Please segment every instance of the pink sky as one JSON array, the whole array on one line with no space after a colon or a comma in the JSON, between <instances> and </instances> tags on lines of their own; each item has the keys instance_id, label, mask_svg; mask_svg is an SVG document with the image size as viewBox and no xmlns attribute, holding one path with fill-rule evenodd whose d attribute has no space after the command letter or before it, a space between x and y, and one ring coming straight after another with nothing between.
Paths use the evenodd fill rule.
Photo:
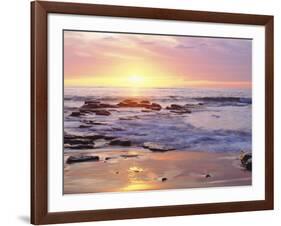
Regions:
<instances>
[{"instance_id":1,"label":"pink sky","mask_svg":"<svg viewBox=\"0 0 281 226\"><path fill-rule=\"evenodd\" d=\"M241 88L250 87L251 83L251 57L252 53L251 40L239 39L208 38L175 36L144 35L112 33L90 32L64 31L64 77L66 86L130 86L132 81L146 87L186 87L190 86L211 87L236 87Z\"/></svg>"}]
</instances>

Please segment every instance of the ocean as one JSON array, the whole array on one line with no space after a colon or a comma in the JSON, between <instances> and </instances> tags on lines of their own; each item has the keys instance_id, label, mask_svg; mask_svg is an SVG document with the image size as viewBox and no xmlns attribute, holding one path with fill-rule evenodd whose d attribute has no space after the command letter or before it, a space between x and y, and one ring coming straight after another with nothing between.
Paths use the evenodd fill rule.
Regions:
<instances>
[{"instance_id":1,"label":"ocean","mask_svg":"<svg viewBox=\"0 0 281 226\"><path fill-rule=\"evenodd\" d=\"M252 141L252 98L251 89L237 89L177 88L103 88L99 87L87 88L71 88L65 87L64 92L64 131L71 134L77 134L81 135L86 134L96 133L123 138L131 140L134 145L141 147L144 142L153 142L171 146L177 150L188 151L227 152L251 151ZM96 115L93 113L77 117L70 116L71 112L76 111L83 105L85 100L97 100L103 103L116 104L126 99L145 100L162 105L162 111L154 111L144 112L139 108L117 108L112 110L110 116ZM165 109L172 104L183 105L190 106L191 114L178 114ZM101 123L88 128L79 128L86 120L93 120ZM126 118L129 120L120 120L120 118Z\"/></svg>"}]
</instances>

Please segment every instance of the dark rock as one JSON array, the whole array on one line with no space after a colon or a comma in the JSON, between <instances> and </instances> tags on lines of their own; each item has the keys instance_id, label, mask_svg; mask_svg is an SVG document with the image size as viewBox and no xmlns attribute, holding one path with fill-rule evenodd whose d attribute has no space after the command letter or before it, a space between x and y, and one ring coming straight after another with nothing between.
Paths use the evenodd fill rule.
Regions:
<instances>
[{"instance_id":1,"label":"dark rock","mask_svg":"<svg viewBox=\"0 0 281 226\"><path fill-rule=\"evenodd\" d=\"M185 108L184 106L179 105L175 104L171 104L171 105L166 107L166 109L171 110L181 110Z\"/></svg>"},{"instance_id":2,"label":"dark rock","mask_svg":"<svg viewBox=\"0 0 281 226\"><path fill-rule=\"evenodd\" d=\"M167 181L167 179L168 178L164 177L160 180L163 182Z\"/></svg>"},{"instance_id":3,"label":"dark rock","mask_svg":"<svg viewBox=\"0 0 281 226\"><path fill-rule=\"evenodd\" d=\"M151 106L150 104L142 103L138 104L139 107L148 108L152 107Z\"/></svg>"},{"instance_id":4,"label":"dark rock","mask_svg":"<svg viewBox=\"0 0 281 226\"><path fill-rule=\"evenodd\" d=\"M240 159L243 166L248 160L252 158L252 153L242 153L240 157Z\"/></svg>"},{"instance_id":5,"label":"dark rock","mask_svg":"<svg viewBox=\"0 0 281 226\"><path fill-rule=\"evenodd\" d=\"M82 155L80 156L72 156L68 157L68 160L67 158L66 163L70 164L75 163L83 162L94 161L99 161L99 156L90 156Z\"/></svg>"},{"instance_id":6,"label":"dark rock","mask_svg":"<svg viewBox=\"0 0 281 226\"><path fill-rule=\"evenodd\" d=\"M64 143L67 144L93 144L93 143L92 139L76 138L78 139L64 139Z\"/></svg>"},{"instance_id":7,"label":"dark rock","mask_svg":"<svg viewBox=\"0 0 281 226\"><path fill-rule=\"evenodd\" d=\"M79 111L85 113L93 112L97 114L97 113L105 111L104 109L107 108L114 108L118 107L118 106L110 104L105 103L101 103L98 101L87 101L87 104L85 101L85 104L81 107L80 107Z\"/></svg>"},{"instance_id":8,"label":"dark rock","mask_svg":"<svg viewBox=\"0 0 281 226\"><path fill-rule=\"evenodd\" d=\"M252 169L252 153L242 153L240 157L241 165L247 169L247 170L251 171Z\"/></svg>"},{"instance_id":9,"label":"dark rock","mask_svg":"<svg viewBox=\"0 0 281 226\"><path fill-rule=\"evenodd\" d=\"M86 124L93 125L108 125L108 123L104 122L99 122L92 120L81 120L81 122Z\"/></svg>"},{"instance_id":10,"label":"dark rock","mask_svg":"<svg viewBox=\"0 0 281 226\"><path fill-rule=\"evenodd\" d=\"M111 115L111 113L109 111L105 110L96 110L95 113L96 115L100 115L107 116Z\"/></svg>"},{"instance_id":11,"label":"dark rock","mask_svg":"<svg viewBox=\"0 0 281 226\"><path fill-rule=\"evenodd\" d=\"M115 174L119 174L119 171L116 171Z\"/></svg>"},{"instance_id":12,"label":"dark rock","mask_svg":"<svg viewBox=\"0 0 281 226\"><path fill-rule=\"evenodd\" d=\"M97 100L87 100L83 103L87 105L88 104L98 104L101 102Z\"/></svg>"},{"instance_id":13,"label":"dark rock","mask_svg":"<svg viewBox=\"0 0 281 226\"><path fill-rule=\"evenodd\" d=\"M153 110L161 110L162 107L159 104L155 103L149 104L151 103L147 100L143 100L139 102L135 100L127 99L128 100L124 100L117 104L117 106L122 107L141 107Z\"/></svg>"},{"instance_id":14,"label":"dark rock","mask_svg":"<svg viewBox=\"0 0 281 226\"><path fill-rule=\"evenodd\" d=\"M139 117L137 116L128 116L126 117L120 117L119 120L130 120L139 119Z\"/></svg>"},{"instance_id":15,"label":"dark rock","mask_svg":"<svg viewBox=\"0 0 281 226\"><path fill-rule=\"evenodd\" d=\"M184 105L185 106L175 104L171 104L171 105L166 107L167 110L171 110L171 112L181 114L187 113L191 113L192 112L188 109L194 107L195 105L188 104Z\"/></svg>"},{"instance_id":16,"label":"dark rock","mask_svg":"<svg viewBox=\"0 0 281 226\"><path fill-rule=\"evenodd\" d=\"M113 159L117 159L119 157L117 156L107 156L109 157L105 157L105 161L112 160Z\"/></svg>"},{"instance_id":17,"label":"dark rock","mask_svg":"<svg viewBox=\"0 0 281 226\"><path fill-rule=\"evenodd\" d=\"M83 138L94 139L92 140L102 139L106 136L101 134L91 133L93 134L84 135Z\"/></svg>"},{"instance_id":18,"label":"dark rock","mask_svg":"<svg viewBox=\"0 0 281 226\"><path fill-rule=\"evenodd\" d=\"M206 178L210 178L212 176L210 174L206 174L205 177Z\"/></svg>"},{"instance_id":19,"label":"dark rock","mask_svg":"<svg viewBox=\"0 0 281 226\"><path fill-rule=\"evenodd\" d=\"M138 102L134 100L129 99L125 99L127 100L124 100L117 104L117 106L122 107L140 107Z\"/></svg>"},{"instance_id":20,"label":"dark rock","mask_svg":"<svg viewBox=\"0 0 281 226\"><path fill-rule=\"evenodd\" d=\"M155 143L151 142L145 142L143 145L143 147L152 151L159 152L163 152L168 151L175 150L174 148L169 146Z\"/></svg>"},{"instance_id":21,"label":"dark rock","mask_svg":"<svg viewBox=\"0 0 281 226\"><path fill-rule=\"evenodd\" d=\"M79 121L86 124L93 124L95 122L93 120L89 120L84 119L82 120Z\"/></svg>"},{"instance_id":22,"label":"dark rock","mask_svg":"<svg viewBox=\"0 0 281 226\"><path fill-rule=\"evenodd\" d=\"M181 114L190 114L191 112L192 111L185 109L181 109L183 110L171 110L172 113Z\"/></svg>"},{"instance_id":23,"label":"dark rock","mask_svg":"<svg viewBox=\"0 0 281 226\"><path fill-rule=\"evenodd\" d=\"M106 136L102 138L106 140L112 140L117 138L114 136Z\"/></svg>"},{"instance_id":24,"label":"dark rock","mask_svg":"<svg viewBox=\"0 0 281 226\"><path fill-rule=\"evenodd\" d=\"M125 120L123 121L128 120L133 120L133 118L129 117L119 117L119 120Z\"/></svg>"},{"instance_id":25,"label":"dark rock","mask_svg":"<svg viewBox=\"0 0 281 226\"><path fill-rule=\"evenodd\" d=\"M196 109L202 109L202 106L199 104L192 104L188 103L190 104L185 104L184 107L184 109L191 109L189 108Z\"/></svg>"},{"instance_id":26,"label":"dark rock","mask_svg":"<svg viewBox=\"0 0 281 226\"><path fill-rule=\"evenodd\" d=\"M139 156L140 155L134 154L122 154L124 155L120 155L120 157L127 158L135 158Z\"/></svg>"},{"instance_id":27,"label":"dark rock","mask_svg":"<svg viewBox=\"0 0 281 226\"><path fill-rule=\"evenodd\" d=\"M89 128L93 126L90 125L80 125L79 128Z\"/></svg>"},{"instance_id":28,"label":"dark rock","mask_svg":"<svg viewBox=\"0 0 281 226\"><path fill-rule=\"evenodd\" d=\"M81 112L73 112L69 115L73 117L78 117L82 115Z\"/></svg>"},{"instance_id":29,"label":"dark rock","mask_svg":"<svg viewBox=\"0 0 281 226\"><path fill-rule=\"evenodd\" d=\"M64 148L77 149L93 149L94 147L94 145L92 144L72 144L74 145L68 144L64 144Z\"/></svg>"},{"instance_id":30,"label":"dark rock","mask_svg":"<svg viewBox=\"0 0 281 226\"><path fill-rule=\"evenodd\" d=\"M182 114L186 114L186 113L190 114L192 112L187 108L192 107L188 104L184 106L176 104L171 104L171 105L166 107L167 110L171 110L172 113Z\"/></svg>"},{"instance_id":31,"label":"dark rock","mask_svg":"<svg viewBox=\"0 0 281 226\"><path fill-rule=\"evenodd\" d=\"M150 109L142 109L141 112L146 112L144 113L152 112L152 110Z\"/></svg>"},{"instance_id":32,"label":"dark rock","mask_svg":"<svg viewBox=\"0 0 281 226\"><path fill-rule=\"evenodd\" d=\"M94 143L93 141L98 139L102 139L106 136L105 135L97 134L93 133L85 135L76 135L64 133L64 143L69 145L65 147L76 149L91 148L93 148ZM77 146L78 144L80 146ZM74 146L75 144L76 146Z\"/></svg>"},{"instance_id":33,"label":"dark rock","mask_svg":"<svg viewBox=\"0 0 281 226\"><path fill-rule=\"evenodd\" d=\"M245 168L250 171L252 171L252 159L248 159L248 160L245 165Z\"/></svg>"},{"instance_id":34,"label":"dark rock","mask_svg":"<svg viewBox=\"0 0 281 226\"><path fill-rule=\"evenodd\" d=\"M112 131L125 131L125 129L120 127L113 127L109 130Z\"/></svg>"},{"instance_id":35,"label":"dark rock","mask_svg":"<svg viewBox=\"0 0 281 226\"><path fill-rule=\"evenodd\" d=\"M143 100L139 102L142 104L150 104L150 101L146 100Z\"/></svg>"},{"instance_id":36,"label":"dark rock","mask_svg":"<svg viewBox=\"0 0 281 226\"><path fill-rule=\"evenodd\" d=\"M109 144L112 145L127 146L131 146L132 144L132 142L130 140L117 138L112 140L111 140Z\"/></svg>"},{"instance_id":37,"label":"dark rock","mask_svg":"<svg viewBox=\"0 0 281 226\"><path fill-rule=\"evenodd\" d=\"M149 108L149 109L159 111L163 108L162 107L161 105L156 103L152 103L150 107Z\"/></svg>"}]
</instances>

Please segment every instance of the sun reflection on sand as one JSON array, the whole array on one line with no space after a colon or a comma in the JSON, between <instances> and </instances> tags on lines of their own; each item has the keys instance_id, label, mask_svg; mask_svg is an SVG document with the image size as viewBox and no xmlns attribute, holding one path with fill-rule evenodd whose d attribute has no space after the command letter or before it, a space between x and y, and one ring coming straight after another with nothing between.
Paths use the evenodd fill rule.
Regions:
<instances>
[{"instance_id":1,"label":"sun reflection on sand","mask_svg":"<svg viewBox=\"0 0 281 226\"><path fill-rule=\"evenodd\" d=\"M144 190L153 189L154 187L150 178L149 179L145 173L144 175L145 170L141 167L137 166L132 166L128 168L128 184L121 190L126 191L131 191Z\"/></svg>"}]
</instances>

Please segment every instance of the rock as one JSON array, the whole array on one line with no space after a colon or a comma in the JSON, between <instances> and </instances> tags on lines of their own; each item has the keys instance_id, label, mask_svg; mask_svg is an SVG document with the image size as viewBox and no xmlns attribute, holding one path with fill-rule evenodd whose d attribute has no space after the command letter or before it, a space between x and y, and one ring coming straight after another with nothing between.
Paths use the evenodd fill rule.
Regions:
<instances>
[{"instance_id":1,"label":"rock","mask_svg":"<svg viewBox=\"0 0 281 226\"><path fill-rule=\"evenodd\" d=\"M109 157L105 157L105 161L112 160L113 159L117 159L119 157L115 156L111 156Z\"/></svg>"},{"instance_id":2,"label":"rock","mask_svg":"<svg viewBox=\"0 0 281 226\"><path fill-rule=\"evenodd\" d=\"M65 148L76 149L93 149L94 147L94 145L92 144L75 144L73 145L69 144L65 144L64 146Z\"/></svg>"},{"instance_id":3,"label":"rock","mask_svg":"<svg viewBox=\"0 0 281 226\"><path fill-rule=\"evenodd\" d=\"M147 100L143 100L139 102L136 100L127 99L125 100L124 100L117 104L117 106L122 107L141 107L153 110L159 110L157 111L161 110L162 106L156 103L149 104L151 103Z\"/></svg>"},{"instance_id":4,"label":"rock","mask_svg":"<svg viewBox=\"0 0 281 226\"><path fill-rule=\"evenodd\" d=\"M172 113L181 114L186 114L186 113L190 114L192 112L188 109L190 106L191 105L186 105L184 106L176 104L171 104L171 105L166 107L167 110L171 110Z\"/></svg>"},{"instance_id":5,"label":"rock","mask_svg":"<svg viewBox=\"0 0 281 226\"><path fill-rule=\"evenodd\" d=\"M81 122L86 124L93 125L108 125L108 123L104 122L99 122L92 120L81 120Z\"/></svg>"},{"instance_id":6,"label":"rock","mask_svg":"<svg viewBox=\"0 0 281 226\"><path fill-rule=\"evenodd\" d=\"M161 152L169 151L174 150L175 150L174 148L169 146L155 143L151 142L145 142L143 145L143 147L152 151Z\"/></svg>"},{"instance_id":7,"label":"rock","mask_svg":"<svg viewBox=\"0 0 281 226\"><path fill-rule=\"evenodd\" d=\"M92 144L94 143L93 140L102 139L106 136L105 135L97 134L93 133L85 135L77 135L69 134L65 133L64 136L64 143L73 144Z\"/></svg>"},{"instance_id":8,"label":"rock","mask_svg":"<svg viewBox=\"0 0 281 226\"><path fill-rule=\"evenodd\" d=\"M107 111L103 109L107 108L114 108L118 107L118 106L110 104L105 103L101 103L98 101L86 101L84 105L80 107L79 111L83 113L94 113L99 114L108 115Z\"/></svg>"},{"instance_id":9,"label":"rock","mask_svg":"<svg viewBox=\"0 0 281 226\"><path fill-rule=\"evenodd\" d=\"M152 103L150 107L149 108L149 109L159 111L163 108L162 107L161 105L156 103Z\"/></svg>"},{"instance_id":10,"label":"rock","mask_svg":"<svg viewBox=\"0 0 281 226\"><path fill-rule=\"evenodd\" d=\"M64 139L64 143L67 144L93 144L93 141L90 139L78 138L76 139Z\"/></svg>"},{"instance_id":11,"label":"rock","mask_svg":"<svg viewBox=\"0 0 281 226\"><path fill-rule=\"evenodd\" d=\"M129 117L119 117L119 120L125 120L123 121L128 120L133 120L133 118Z\"/></svg>"},{"instance_id":12,"label":"rock","mask_svg":"<svg viewBox=\"0 0 281 226\"><path fill-rule=\"evenodd\" d=\"M132 144L132 142L131 141L126 139L117 138L112 140L111 140L109 144L112 145L127 146L131 146Z\"/></svg>"},{"instance_id":13,"label":"rock","mask_svg":"<svg viewBox=\"0 0 281 226\"><path fill-rule=\"evenodd\" d=\"M106 140L112 140L117 138L114 136L106 136L102 138Z\"/></svg>"},{"instance_id":14,"label":"rock","mask_svg":"<svg viewBox=\"0 0 281 226\"><path fill-rule=\"evenodd\" d=\"M80 125L79 128L89 128L93 126L90 125Z\"/></svg>"},{"instance_id":15,"label":"rock","mask_svg":"<svg viewBox=\"0 0 281 226\"><path fill-rule=\"evenodd\" d=\"M85 104L80 108L85 109L90 109L105 108L115 108L118 106L104 103L98 103L94 102L96 103L89 103Z\"/></svg>"},{"instance_id":16,"label":"rock","mask_svg":"<svg viewBox=\"0 0 281 226\"><path fill-rule=\"evenodd\" d=\"M248 160L252 158L252 153L246 153L242 152L240 156L240 159L243 166Z\"/></svg>"},{"instance_id":17,"label":"rock","mask_svg":"<svg viewBox=\"0 0 281 226\"><path fill-rule=\"evenodd\" d=\"M127 158L135 158L139 156L140 155L134 154L122 154L124 155L120 155L120 157Z\"/></svg>"},{"instance_id":18,"label":"rock","mask_svg":"<svg viewBox=\"0 0 281 226\"><path fill-rule=\"evenodd\" d=\"M175 104L171 104L171 105L166 107L167 110L180 110L184 109L184 106L179 105Z\"/></svg>"},{"instance_id":19,"label":"rock","mask_svg":"<svg viewBox=\"0 0 281 226\"><path fill-rule=\"evenodd\" d=\"M192 104L188 103L190 104L185 104L184 107L184 109L191 109L189 108L198 109L202 109L202 108L201 104Z\"/></svg>"},{"instance_id":20,"label":"rock","mask_svg":"<svg viewBox=\"0 0 281 226\"><path fill-rule=\"evenodd\" d=\"M143 100L139 102L142 104L150 104L150 101L146 100Z\"/></svg>"},{"instance_id":21,"label":"rock","mask_svg":"<svg viewBox=\"0 0 281 226\"><path fill-rule=\"evenodd\" d=\"M167 179L168 178L164 177L160 180L163 182L167 181Z\"/></svg>"},{"instance_id":22,"label":"rock","mask_svg":"<svg viewBox=\"0 0 281 226\"><path fill-rule=\"evenodd\" d=\"M153 111L150 109L142 109L141 112L143 112L148 113Z\"/></svg>"},{"instance_id":23,"label":"rock","mask_svg":"<svg viewBox=\"0 0 281 226\"><path fill-rule=\"evenodd\" d=\"M82 115L81 112L73 112L69 115L73 117L78 117Z\"/></svg>"},{"instance_id":24,"label":"rock","mask_svg":"<svg viewBox=\"0 0 281 226\"><path fill-rule=\"evenodd\" d=\"M127 100L124 100L117 104L117 106L122 107L140 107L138 102L134 100L129 99L125 99Z\"/></svg>"},{"instance_id":25,"label":"rock","mask_svg":"<svg viewBox=\"0 0 281 226\"><path fill-rule=\"evenodd\" d=\"M199 107L200 106L204 105L204 103L198 103Z\"/></svg>"},{"instance_id":26,"label":"rock","mask_svg":"<svg viewBox=\"0 0 281 226\"><path fill-rule=\"evenodd\" d=\"M125 131L125 129L120 127L113 127L109 130L112 131Z\"/></svg>"},{"instance_id":27,"label":"rock","mask_svg":"<svg viewBox=\"0 0 281 226\"><path fill-rule=\"evenodd\" d=\"M137 116L129 116L125 117L119 117L119 120L128 120L141 119Z\"/></svg>"},{"instance_id":28,"label":"rock","mask_svg":"<svg viewBox=\"0 0 281 226\"><path fill-rule=\"evenodd\" d=\"M95 113L96 115L100 115L107 116L111 115L111 113L109 111L105 110L96 110Z\"/></svg>"},{"instance_id":29,"label":"rock","mask_svg":"<svg viewBox=\"0 0 281 226\"><path fill-rule=\"evenodd\" d=\"M206 174L205 177L206 178L210 178L212 176L210 174Z\"/></svg>"},{"instance_id":30,"label":"rock","mask_svg":"<svg viewBox=\"0 0 281 226\"><path fill-rule=\"evenodd\" d=\"M93 140L102 139L106 136L101 134L91 133L93 134L88 134L83 136L83 138L92 139Z\"/></svg>"},{"instance_id":31,"label":"rock","mask_svg":"<svg viewBox=\"0 0 281 226\"><path fill-rule=\"evenodd\" d=\"M247 169L247 170L251 171L252 169L252 153L244 153L243 150L240 156L241 165Z\"/></svg>"},{"instance_id":32,"label":"rock","mask_svg":"<svg viewBox=\"0 0 281 226\"><path fill-rule=\"evenodd\" d=\"M171 110L172 113L181 114L190 114L191 112L192 111L185 109L181 109L183 110Z\"/></svg>"},{"instance_id":33,"label":"rock","mask_svg":"<svg viewBox=\"0 0 281 226\"><path fill-rule=\"evenodd\" d=\"M149 104L141 103L137 105L140 107L145 108L150 108L152 106Z\"/></svg>"},{"instance_id":34,"label":"rock","mask_svg":"<svg viewBox=\"0 0 281 226\"><path fill-rule=\"evenodd\" d=\"M245 165L245 168L250 171L252 171L252 159L248 159L248 160Z\"/></svg>"},{"instance_id":35,"label":"rock","mask_svg":"<svg viewBox=\"0 0 281 226\"><path fill-rule=\"evenodd\" d=\"M97 100L87 100L83 103L87 105L88 104L98 104L101 102Z\"/></svg>"},{"instance_id":36,"label":"rock","mask_svg":"<svg viewBox=\"0 0 281 226\"><path fill-rule=\"evenodd\" d=\"M77 163L81 162L94 161L99 161L99 156L90 156L83 155L79 156L72 156L68 157L68 159L66 161L67 164Z\"/></svg>"}]
</instances>

